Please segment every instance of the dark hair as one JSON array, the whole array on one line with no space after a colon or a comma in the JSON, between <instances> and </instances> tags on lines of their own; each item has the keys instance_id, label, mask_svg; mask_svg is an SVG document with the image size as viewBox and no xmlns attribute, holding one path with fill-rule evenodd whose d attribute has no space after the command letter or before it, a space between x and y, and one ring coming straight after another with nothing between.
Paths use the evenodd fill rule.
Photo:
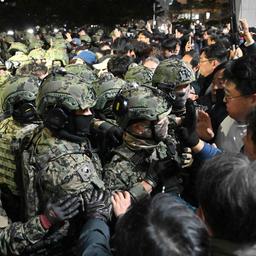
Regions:
<instances>
[{"instance_id":1,"label":"dark hair","mask_svg":"<svg viewBox=\"0 0 256 256\"><path fill-rule=\"evenodd\" d=\"M133 42L134 50L136 57L137 61L135 62L140 63L138 62L142 61L148 57L149 57L152 52L152 47L144 42L139 41L135 41Z\"/></svg>"},{"instance_id":2,"label":"dark hair","mask_svg":"<svg viewBox=\"0 0 256 256\"><path fill-rule=\"evenodd\" d=\"M134 61L128 56L112 56L108 62L107 67L109 72L110 72L115 76L121 78L123 78L128 69L129 65Z\"/></svg>"},{"instance_id":3,"label":"dark hair","mask_svg":"<svg viewBox=\"0 0 256 256\"><path fill-rule=\"evenodd\" d=\"M165 39L162 43L162 48L173 52L177 49L176 48L177 44L180 44L180 41L178 39L174 38L167 38L169 39Z\"/></svg>"},{"instance_id":4,"label":"dark hair","mask_svg":"<svg viewBox=\"0 0 256 256\"><path fill-rule=\"evenodd\" d=\"M256 57L252 56L244 56L242 57L237 59L229 62L226 66L226 68L224 74L224 78L232 82L236 85L236 89L243 95L249 95L255 93L256 93Z\"/></svg>"},{"instance_id":5,"label":"dark hair","mask_svg":"<svg viewBox=\"0 0 256 256\"><path fill-rule=\"evenodd\" d=\"M198 66L199 62L199 54L194 50L190 50L189 52L185 52L184 56L185 55L189 55L192 59L190 62L190 63L193 68Z\"/></svg>"},{"instance_id":6,"label":"dark hair","mask_svg":"<svg viewBox=\"0 0 256 256\"><path fill-rule=\"evenodd\" d=\"M204 48L200 51L200 55L201 54L204 52L205 56L209 59L215 59L219 61L221 63L227 61L228 53L227 49L221 44L216 43L214 44Z\"/></svg>"},{"instance_id":7,"label":"dark hair","mask_svg":"<svg viewBox=\"0 0 256 256\"><path fill-rule=\"evenodd\" d=\"M204 214L206 222L213 232L213 236L222 239L240 243L248 243L256 241L256 220L254 214L256 207L256 195L255 191L256 183L256 178L255 165L248 160L245 155L230 153L223 153L205 162L198 174L197 185L199 202Z\"/></svg>"},{"instance_id":8,"label":"dark hair","mask_svg":"<svg viewBox=\"0 0 256 256\"><path fill-rule=\"evenodd\" d=\"M120 37L116 39L115 39L112 45L113 53L119 55L123 55L128 53L129 51L134 50L134 46L133 46L128 38L124 37Z\"/></svg>"},{"instance_id":9,"label":"dark hair","mask_svg":"<svg viewBox=\"0 0 256 256\"><path fill-rule=\"evenodd\" d=\"M115 245L118 256L141 256L145 255L150 256L181 256L188 255L192 256L207 255L208 245L208 234L204 225L201 221L187 205L178 197L167 194L158 194L152 199L146 199L136 204L118 221L115 236Z\"/></svg>"}]
</instances>

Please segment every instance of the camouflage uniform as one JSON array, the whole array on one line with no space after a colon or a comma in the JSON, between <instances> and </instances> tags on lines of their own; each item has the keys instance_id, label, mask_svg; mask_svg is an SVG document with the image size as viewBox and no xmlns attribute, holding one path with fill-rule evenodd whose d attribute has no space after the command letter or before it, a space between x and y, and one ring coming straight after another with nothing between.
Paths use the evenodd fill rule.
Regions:
<instances>
[{"instance_id":1,"label":"camouflage uniform","mask_svg":"<svg viewBox=\"0 0 256 256\"><path fill-rule=\"evenodd\" d=\"M44 237L47 232L42 226L40 222L38 215L37 217L32 218L28 221L26 223L16 222L5 227L0 227L0 254L3 255L21 255L22 252L30 245L34 244L39 241Z\"/></svg>"},{"instance_id":2,"label":"camouflage uniform","mask_svg":"<svg viewBox=\"0 0 256 256\"><path fill-rule=\"evenodd\" d=\"M104 167L104 181L106 186L113 191L116 190L128 190L136 201L147 194L146 191L141 187L140 183L144 178L151 162L154 160L164 159L168 156L167 147L162 141L158 143L153 137L144 139L131 133L128 128L130 122L138 120L148 120L153 122L161 120L169 115L171 109L165 98L162 96L161 92L151 87L128 85L121 90L114 103L114 110L117 115L117 121L121 127L125 129L123 138L124 142L121 146L114 150L115 155L113 157L110 163Z\"/></svg>"},{"instance_id":3,"label":"camouflage uniform","mask_svg":"<svg viewBox=\"0 0 256 256\"><path fill-rule=\"evenodd\" d=\"M26 214L27 218L35 216L45 208L46 203L50 197L57 198L67 194L78 195L82 197L84 205L89 200L94 189L104 189L104 184L101 178L101 167L98 156L92 153L89 142L86 136L82 136L75 132L77 130L69 130L69 125L74 125L73 121L75 117L74 111L79 110L83 110L93 106L96 100L94 92L90 86L81 78L71 74L61 73L62 74L54 73L46 78L40 87L36 102L38 112L41 116L46 127L34 137L31 145L23 154L23 178L25 186L25 192ZM80 223L74 228L78 231Z\"/></svg>"},{"instance_id":4,"label":"camouflage uniform","mask_svg":"<svg viewBox=\"0 0 256 256\"><path fill-rule=\"evenodd\" d=\"M39 217L35 217L29 220L25 223L21 223L22 217L22 208L21 204L22 200L21 175L20 170L17 165L17 156L19 148L29 141L34 131L38 126L38 124L21 124L10 117L0 122L0 132L1 136L0 141L0 163L0 186L1 190L0 211L0 255L7 255L14 254L19 255L27 246L37 242L43 238L47 231L42 226L40 222ZM38 90L38 79L31 77L15 77L10 80L3 89L1 93L1 103L3 110L12 114L13 109L13 105L19 101L26 101L30 102L35 100L36 94ZM4 198L4 206L1 204ZM18 221L20 222L10 223L13 221Z\"/></svg>"},{"instance_id":5,"label":"camouflage uniform","mask_svg":"<svg viewBox=\"0 0 256 256\"><path fill-rule=\"evenodd\" d=\"M97 81L93 83L94 88L97 96L97 100L94 109L96 117L93 122L92 133L92 137L103 165L111 159L112 155L111 149L121 144L122 142L121 135L122 137L122 129L119 129L113 114L112 108L112 104L115 97L121 88L126 82L120 78L114 77L112 73L103 73ZM117 130L119 135L115 143L112 137L107 135L107 131L113 128Z\"/></svg>"}]
</instances>

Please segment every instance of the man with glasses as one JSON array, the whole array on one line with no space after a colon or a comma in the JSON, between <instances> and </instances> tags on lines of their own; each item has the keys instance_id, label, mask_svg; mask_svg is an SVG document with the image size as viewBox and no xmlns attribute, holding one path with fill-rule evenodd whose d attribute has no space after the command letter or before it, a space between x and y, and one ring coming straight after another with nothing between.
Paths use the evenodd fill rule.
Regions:
<instances>
[{"instance_id":1,"label":"man with glasses","mask_svg":"<svg viewBox=\"0 0 256 256\"><path fill-rule=\"evenodd\" d=\"M243 138L246 133L247 127L247 119L248 115L256 105L256 61L255 57L246 56L233 61L228 64L224 73L224 76L226 79L224 91L225 91L224 102L226 103L226 107L228 115L223 121L220 126L216 138L216 145L222 149L226 151L233 152L239 152L243 144Z\"/></svg>"},{"instance_id":2,"label":"man with glasses","mask_svg":"<svg viewBox=\"0 0 256 256\"><path fill-rule=\"evenodd\" d=\"M198 81L200 86L200 95L198 96L202 96L208 93L210 93L210 86L212 82L215 73L214 70L215 70L217 66L226 61L227 61L227 51L222 45L218 44L215 44L208 47L202 49L200 56L199 64L199 68L200 76Z\"/></svg>"},{"instance_id":3,"label":"man with glasses","mask_svg":"<svg viewBox=\"0 0 256 256\"><path fill-rule=\"evenodd\" d=\"M252 56L246 56L228 63L224 72L224 78L226 79L225 86L225 95L224 100L226 104L228 115L221 124L217 133L216 144L221 150L239 153L243 145L244 145L246 155L247 155L251 158L252 152L248 153L248 141L252 144L254 144L252 134L254 132L252 123L254 122L251 112L256 109L256 58ZM220 150L216 149L200 140L199 139L195 129L196 115L193 105L186 106L187 110L186 116L183 122L182 133L183 144L192 148L193 152L197 153L201 153L201 159L208 158L220 152ZM249 132L247 129L247 123L249 123Z\"/></svg>"}]
</instances>

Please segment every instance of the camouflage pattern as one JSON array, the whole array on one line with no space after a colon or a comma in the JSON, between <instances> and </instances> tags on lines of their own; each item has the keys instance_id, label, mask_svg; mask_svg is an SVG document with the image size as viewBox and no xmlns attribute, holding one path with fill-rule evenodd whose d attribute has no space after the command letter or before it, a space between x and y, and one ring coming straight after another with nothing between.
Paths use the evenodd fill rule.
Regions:
<instances>
[{"instance_id":1,"label":"camouflage pattern","mask_svg":"<svg viewBox=\"0 0 256 256\"><path fill-rule=\"evenodd\" d=\"M8 50L9 52L14 50L22 52L25 54L29 53L28 52L28 49L26 45L22 43L18 42L12 42L11 45Z\"/></svg>"},{"instance_id":2,"label":"camouflage pattern","mask_svg":"<svg viewBox=\"0 0 256 256\"><path fill-rule=\"evenodd\" d=\"M15 55L9 58L8 61L14 62L18 62L19 63L19 67L21 67L32 62L31 58L30 58L25 54L22 52L16 52Z\"/></svg>"},{"instance_id":3,"label":"camouflage pattern","mask_svg":"<svg viewBox=\"0 0 256 256\"><path fill-rule=\"evenodd\" d=\"M114 105L114 111L116 115L116 119L119 125L123 128L125 128L130 120L151 120L149 121L159 120L169 115L171 111L169 104L165 98L161 96L161 92L156 89L152 87L146 86L140 86L136 84L128 84L124 86L118 96L122 96L122 102L119 101L117 96ZM128 109L122 113L120 112L124 106Z\"/></svg>"},{"instance_id":4,"label":"camouflage pattern","mask_svg":"<svg viewBox=\"0 0 256 256\"><path fill-rule=\"evenodd\" d=\"M51 106L58 104L70 110L76 110L90 108L94 106L96 102L96 96L94 91L86 81L79 77L69 73L64 73L62 74L54 74L47 77L41 85L36 99L36 103L37 109L39 114L43 114L48 106L53 105Z\"/></svg>"},{"instance_id":5,"label":"camouflage pattern","mask_svg":"<svg viewBox=\"0 0 256 256\"><path fill-rule=\"evenodd\" d=\"M120 190L129 191L136 183L140 182L145 178L146 172L149 166L149 161L148 163L146 159L146 155L143 151L139 152L134 151L130 149L124 144L114 150L113 151L115 155L113 157L110 163L109 163L104 166L104 176L103 180L107 189L114 191ZM134 158L138 155L141 154L141 158L137 164L131 160Z\"/></svg>"},{"instance_id":6,"label":"camouflage pattern","mask_svg":"<svg viewBox=\"0 0 256 256\"><path fill-rule=\"evenodd\" d=\"M92 40L90 36L86 35L81 35L80 37L81 41L83 41L87 43L91 43Z\"/></svg>"},{"instance_id":7,"label":"camouflage pattern","mask_svg":"<svg viewBox=\"0 0 256 256\"><path fill-rule=\"evenodd\" d=\"M10 35L6 35L4 38L4 41L10 44L14 42L14 37Z\"/></svg>"},{"instance_id":8,"label":"camouflage pattern","mask_svg":"<svg viewBox=\"0 0 256 256\"><path fill-rule=\"evenodd\" d=\"M0 187L4 187L8 189L12 194L20 196L20 189L17 183L18 178L21 174L16 172L19 171L16 166L17 160L17 153L20 148L22 143L24 146L24 143L30 141L32 137L35 130L38 126L37 124L21 125L14 121L12 117L3 120L0 124Z\"/></svg>"},{"instance_id":9,"label":"camouflage pattern","mask_svg":"<svg viewBox=\"0 0 256 256\"><path fill-rule=\"evenodd\" d=\"M34 37L30 39L29 42L29 48L30 50L43 47L44 44L42 40L41 42L41 40Z\"/></svg>"},{"instance_id":10,"label":"camouflage pattern","mask_svg":"<svg viewBox=\"0 0 256 256\"><path fill-rule=\"evenodd\" d=\"M88 149L88 144L86 143L79 144L56 138L52 136L48 129L44 128L33 140L33 144L23 154L23 168L26 200L26 216L29 218L35 216L50 198L58 198L67 194L82 195L84 200L88 200L91 196L93 189L104 189L104 184L101 178L102 169L98 158L92 157ZM97 165L93 162L97 160Z\"/></svg>"},{"instance_id":11,"label":"camouflage pattern","mask_svg":"<svg viewBox=\"0 0 256 256\"><path fill-rule=\"evenodd\" d=\"M70 73L72 73L80 77L89 83L92 83L96 81L97 80L97 76L96 76L88 65L84 64L72 64L65 66L65 70Z\"/></svg>"},{"instance_id":12,"label":"camouflage pattern","mask_svg":"<svg viewBox=\"0 0 256 256\"><path fill-rule=\"evenodd\" d=\"M100 77L98 81L94 83L94 88L97 96L97 100L96 104L94 108L98 110L104 110L105 106L108 101L113 101L115 97L120 90L126 83L125 81L119 78L113 76L113 74L109 73L105 73L100 76Z\"/></svg>"},{"instance_id":13,"label":"camouflage pattern","mask_svg":"<svg viewBox=\"0 0 256 256\"><path fill-rule=\"evenodd\" d=\"M17 77L13 77L7 82L6 82L2 89L0 96L0 99L1 107L4 112L6 111L10 111L12 108L12 106L15 102L24 100L29 101L33 101L36 99L37 91L38 93L39 82L38 78L30 76L15 76Z\"/></svg>"},{"instance_id":14,"label":"camouflage pattern","mask_svg":"<svg viewBox=\"0 0 256 256\"><path fill-rule=\"evenodd\" d=\"M195 76L193 71L189 64L186 64L183 60L175 59L166 59L159 64L154 73L152 80L152 85L157 87L160 84L164 84L169 85L175 89L178 85L182 85L189 84L194 81L195 81Z\"/></svg>"},{"instance_id":15,"label":"camouflage pattern","mask_svg":"<svg viewBox=\"0 0 256 256\"><path fill-rule=\"evenodd\" d=\"M0 87L3 85L5 85L3 84L11 78L11 76L10 72L6 71L5 72L5 73L0 75Z\"/></svg>"},{"instance_id":16,"label":"camouflage pattern","mask_svg":"<svg viewBox=\"0 0 256 256\"><path fill-rule=\"evenodd\" d=\"M151 85L152 81L153 73L151 70L146 67L145 67L142 65L139 65L130 67L129 68L124 77L125 80L129 82L135 82L139 84L140 85Z\"/></svg>"},{"instance_id":17,"label":"camouflage pattern","mask_svg":"<svg viewBox=\"0 0 256 256\"><path fill-rule=\"evenodd\" d=\"M28 55L29 57L35 60L41 60L45 59L45 55L46 51L44 49L40 48L36 48L32 50L31 50Z\"/></svg>"},{"instance_id":18,"label":"camouflage pattern","mask_svg":"<svg viewBox=\"0 0 256 256\"><path fill-rule=\"evenodd\" d=\"M3 255L21 255L22 252L30 245L32 245L39 241L44 237L47 232L41 225L39 217L36 217L32 218L28 221L26 223L16 222L4 228L0 228L0 254Z\"/></svg>"},{"instance_id":19,"label":"camouflage pattern","mask_svg":"<svg viewBox=\"0 0 256 256\"><path fill-rule=\"evenodd\" d=\"M151 162L156 160L165 159L168 155L168 149L166 145L162 142L157 143L153 141L139 139L135 137L128 133L124 133L124 143L120 146L113 150L114 155L110 163L106 164L104 167L104 176L103 180L106 187L112 191L121 190L130 190L135 187L137 183L143 181L149 168Z\"/></svg>"},{"instance_id":20,"label":"camouflage pattern","mask_svg":"<svg viewBox=\"0 0 256 256\"><path fill-rule=\"evenodd\" d=\"M69 60L68 54L67 53L65 49L58 48L54 48L52 47L48 49L45 54L46 64L46 66L51 67L53 65L53 61L61 61L64 66L68 64Z\"/></svg>"}]
</instances>

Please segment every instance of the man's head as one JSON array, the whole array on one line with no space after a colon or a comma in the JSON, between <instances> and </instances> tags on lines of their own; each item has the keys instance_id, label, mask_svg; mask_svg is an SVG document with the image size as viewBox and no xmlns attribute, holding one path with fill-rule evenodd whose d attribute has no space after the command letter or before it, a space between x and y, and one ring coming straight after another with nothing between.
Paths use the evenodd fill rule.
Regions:
<instances>
[{"instance_id":1,"label":"man's head","mask_svg":"<svg viewBox=\"0 0 256 256\"><path fill-rule=\"evenodd\" d=\"M251 111L256 105L256 59L252 56L253 57L247 56L235 60L229 63L226 67L224 74L224 78L226 79L225 86L225 95L224 100L225 100L228 113L232 118L238 121L245 121L248 115Z\"/></svg>"},{"instance_id":2,"label":"man's head","mask_svg":"<svg viewBox=\"0 0 256 256\"><path fill-rule=\"evenodd\" d=\"M199 65L199 70L201 75L205 77L213 73L214 69L220 64L223 62L227 61L227 50L222 45L218 44L214 44L212 45L202 49L201 51Z\"/></svg>"},{"instance_id":3,"label":"man's head","mask_svg":"<svg viewBox=\"0 0 256 256\"><path fill-rule=\"evenodd\" d=\"M107 118L112 119L114 119L114 117L112 109L113 102L116 96L120 90L126 83L125 81L119 78L115 77L114 77L112 73L103 73L100 77L96 82L94 82L93 86L95 90L97 98L97 101L94 107L95 112L98 117L103 120Z\"/></svg>"},{"instance_id":4,"label":"man's head","mask_svg":"<svg viewBox=\"0 0 256 256\"><path fill-rule=\"evenodd\" d=\"M174 106L176 109L180 109L184 108L187 99L190 91L190 84L195 80L195 76L193 71L190 65L181 60L177 59L166 59L160 63L156 69L152 79L152 85L165 92L172 96L174 100Z\"/></svg>"},{"instance_id":5,"label":"man's head","mask_svg":"<svg viewBox=\"0 0 256 256\"><path fill-rule=\"evenodd\" d=\"M150 41L152 37L152 34L149 32L145 30L141 31L138 33L137 40L143 42L147 44L150 44Z\"/></svg>"},{"instance_id":6,"label":"man's head","mask_svg":"<svg viewBox=\"0 0 256 256\"><path fill-rule=\"evenodd\" d=\"M135 82L139 84L140 85L151 85L152 81L153 72L149 69L146 67L142 65L137 65L135 66L129 67L129 68L124 77L124 79L128 82Z\"/></svg>"},{"instance_id":7,"label":"man's head","mask_svg":"<svg viewBox=\"0 0 256 256\"><path fill-rule=\"evenodd\" d=\"M37 77L27 76L16 76L7 81L2 88L1 93L1 107L3 112L9 114L13 116L14 120L20 123L28 123L39 120L35 108L35 101L39 86L39 80Z\"/></svg>"},{"instance_id":8,"label":"man's head","mask_svg":"<svg viewBox=\"0 0 256 256\"><path fill-rule=\"evenodd\" d=\"M177 197L166 194L159 193L152 199L146 199L139 202L132 207L118 222L114 241L118 255L127 256L133 255L140 256L144 255L151 256L182 256L187 255L200 256L207 255L208 249L208 236L205 227L198 217L187 206L182 200Z\"/></svg>"},{"instance_id":9,"label":"man's head","mask_svg":"<svg viewBox=\"0 0 256 256\"><path fill-rule=\"evenodd\" d=\"M116 117L117 122L124 130L129 132L135 136L142 139L150 139L155 141L159 140L167 135L168 127L168 121L167 117L171 111L171 107L166 98L168 96L159 90L150 86L140 85L133 83L131 84L126 84L120 91L117 95L114 101L113 106L113 111Z\"/></svg>"},{"instance_id":10,"label":"man's head","mask_svg":"<svg viewBox=\"0 0 256 256\"><path fill-rule=\"evenodd\" d=\"M54 73L45 78L39 89L39 91L36 100L37 111L41 116L44 122L44 125L56 136L75 142L84 140L89 133L90 123L93 117L90 109L96 104L96 95L90 83L89 84L84 80L82 78L69 73L61 72L57 73Z\"/></svg>"},{"instance_id":11,"label":"man's head","mask_svg":"<svg viewBox=\"0 0 256 256\"><path fill-rule=\"evenodd\" d=\"M127 71L130 64L133 63L133 59L127 56L114 56L112 57L111 57L107 64L108 71L112 73L113 75L122 79L123 79L125 74Z\"/></svg>"},{"instance_id":12,"label":"man's head","mask_svg":"<svg viewBox=\"0 0 256 256\"><path fill-rule=\"evenodd\" d=\"M161 47L162 45L162 49L164 58L169 58L174 55L178 55L180 51L180 41L177 39L173 37L174 38L170 38L163 41Z\"/></svg>"},{"instance_id":13,"label":"man's head","mask_svg":"<svg viewBox=\"0 0 256 256\"><path fill-rule=\"evenodd\" d=\"M222 153L212 159L205 162L201 170L199 171L197 183L199 204L202 211L202 215L213 236L217 238L230 241L241 244L255 242L256 238L255 230L256 228L256 219L252 213L255 212L256 206L256 190L255 192L256 180L255 163L249 161L243 154L226 153Z\"/></svg>"}]
</instances>

